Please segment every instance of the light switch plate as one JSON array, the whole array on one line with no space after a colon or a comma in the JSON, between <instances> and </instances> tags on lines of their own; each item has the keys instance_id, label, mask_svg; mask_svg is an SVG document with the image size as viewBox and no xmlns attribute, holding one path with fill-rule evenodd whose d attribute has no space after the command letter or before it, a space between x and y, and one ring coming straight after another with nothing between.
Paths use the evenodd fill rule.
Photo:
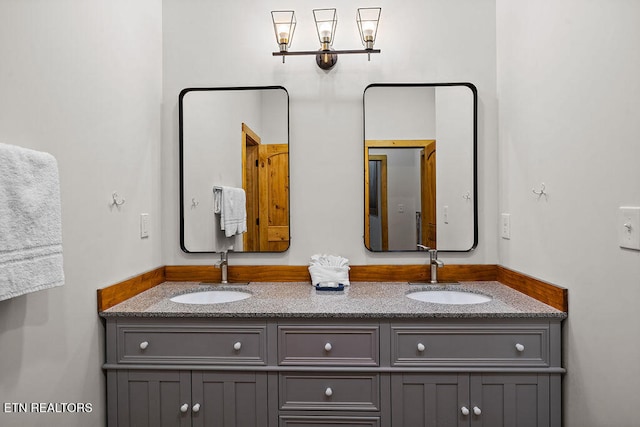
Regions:
<instances>
[{"instance_id":1,"label":"light switch plate","mask_svg":"<svg viewBox=\"0 0 640 427\"><path fill-rule=\"evenodd\" d=\"M149 214L147 213L143 213L141 214L140 215L140 238L148 238L149 236Z\"/></svg>"},{"instance_id":2,"label":"light switch plate","mask_svg":"<svg viewBox=\"0 0 640 427\"><path fill-rule=\"evenodd\" d=\"M504 239L510 239L510 214L506 213L502 213L501 216L501 237Z\"/></svg>"},{"instance_id":3,"label":"light switch plate","mask_svg":"<svg viewBox=\"0 0 640 427\"><path fill-rule=\"evenodd\" d=\"M619 212L619 219L618 223L619 233L619 247L631 249L640 250L640 207L620 207Z\"/></svg>"}]
</instances>

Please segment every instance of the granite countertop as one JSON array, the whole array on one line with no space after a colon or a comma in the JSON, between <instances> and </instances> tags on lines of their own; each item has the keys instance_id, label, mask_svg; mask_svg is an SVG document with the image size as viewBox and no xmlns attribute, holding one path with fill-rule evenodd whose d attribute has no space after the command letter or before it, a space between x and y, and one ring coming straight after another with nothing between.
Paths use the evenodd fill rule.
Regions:
<instances>
[{"instance_id":1,"label":"granite countertop","mask_svg":"<svg viewBox=\"0 0 640 427\"><path fill-rule=\"evenodd\" d=\"M99 314L103 317L201 317L226 318L376 318L567 318L565 313L514 290L498 282L466 282L446 285L410 284L403 282L353 282L342 291L318 291L307 282L252 282L246 285L237 284L215 285L192 282L165 282L108 309ZM407 298L406 293L428 289L469 291L493 297L490 302L465 305L451 305L421 302ZM229 303L200 305L171 302L170 298L179 294L203 291L213 289L226 289L241 290L253 294L251 298Z\"/></svg>"}]
</instances>

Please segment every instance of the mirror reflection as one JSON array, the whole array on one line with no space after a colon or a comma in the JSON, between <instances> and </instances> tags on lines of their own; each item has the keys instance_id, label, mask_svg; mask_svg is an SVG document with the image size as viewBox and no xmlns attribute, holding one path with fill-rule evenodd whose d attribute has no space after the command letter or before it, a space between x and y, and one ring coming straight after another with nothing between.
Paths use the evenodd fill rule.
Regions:
<instances>
[{"instance_id":1,"label":"mirror reflection","mask_svg":"<svg viewBox=\"0 0 640 427\"><path fill-rule=\"evenodd\" d=\"M180 134L181 216L181 246L183 251L205 253L232 251L239 252L281 252L288 249L290 240L289 227L290 216L289 195L289 150L288 95L284 87L243 87L239 88L189 88L182 91L179 97Z\"/></svg>"},{"instance_id":2,"label":"mirror reflection","mask_svg":"<svg viewBox=\"0 0 640 427\"><path fill-rule=\"evenodd\" d=\"M364 121L365 223L364 242L367 249L377 252L394 251L418 251L418 243L442 251L470 251L477 245L476 158L477 95L475 87L469 83L449 84L373 84L366 88L364 96Z\"/></svg>"}]
</instances>

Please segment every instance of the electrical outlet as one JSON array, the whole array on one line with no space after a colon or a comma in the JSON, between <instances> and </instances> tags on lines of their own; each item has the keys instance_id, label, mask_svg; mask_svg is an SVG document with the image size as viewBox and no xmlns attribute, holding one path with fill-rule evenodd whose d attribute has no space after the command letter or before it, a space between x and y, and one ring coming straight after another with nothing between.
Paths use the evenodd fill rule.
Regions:
<instances>
[{"instance_id":1,"label":"electrical outlet","mask_svg":"<svg viewBox=\"0 0 640 427\"><path fill-rule=\"evenodd\" d=\"M501 237L504 239L510 239L510 214L506 213L502 213L501 216Z\"/></svg>"},{"instance_id":2,"label":"electrical outlet","mask_svg":"<svg viewBox=\"0 0 640 427\"><path fill-rule=\"evenodd\" d=\"M143 213L141 214L140 215L140 238L148 238L149 236L149 214L147 213Z\"/></svg>"}]
</instances>

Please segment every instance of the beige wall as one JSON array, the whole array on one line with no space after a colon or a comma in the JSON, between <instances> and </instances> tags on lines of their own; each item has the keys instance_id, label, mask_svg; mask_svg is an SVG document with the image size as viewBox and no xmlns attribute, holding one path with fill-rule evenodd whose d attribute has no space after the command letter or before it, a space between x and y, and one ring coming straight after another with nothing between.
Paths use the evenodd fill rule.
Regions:
<instances>
[{"instance_id":1,"label":"beige wall","mask_svg":"<svg viewBox=\"0 0 640 427\"><path fill-rule=\"evenodd\" d=\"M500 241L500 262L505 266L569 288L569 317L564 326L564 363L569 372L564 379L564 424L568 427L638 426L637 409L640 402L640 322L637 305L640 300L640 252L621 249L618 245L617 209L621 206L640 206L640 144L638 138L640 134L640 3L636 1L528 1L498 0L497 7L498 92L500 109L500 211L511 213L511 239ZM538 199L530 190L544 182L549 198Z\"/></svg>"},{"instance_id":2,"label":"beige wall","mask_svg":"<svg viewBox=\"0 0 640 427\"><path fill-rule=\"evenodd\" d=\"M156 0L117 0L15 1L1 0L0 5L0 142L51 152L58 160L61 182L64 264L66 282L64 286L0 302L0 405L0 426L101 426L105 424L105 384L101 366L104 361L103 327L96 313L96 289L161 265L160 202L160 164L161 42L161 2ZM4 412L4 402L89 402L94 410L88 414L8 414ZM142 211L151 214L150 238L142 241L139 236L139 215ZM113 190L127 200L120 210L108 207Z\"/></svg>"}]
</instances>

